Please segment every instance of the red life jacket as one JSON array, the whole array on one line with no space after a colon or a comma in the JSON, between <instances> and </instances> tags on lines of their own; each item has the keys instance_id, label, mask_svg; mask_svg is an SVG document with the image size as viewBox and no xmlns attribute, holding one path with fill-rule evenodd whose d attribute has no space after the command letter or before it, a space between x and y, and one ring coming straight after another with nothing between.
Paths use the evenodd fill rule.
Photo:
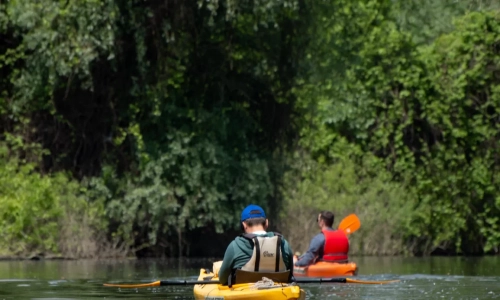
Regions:
<instances>
[{"instance_id":1,"label":"red life jacket","mask_svg":"<svg viewBox=\"0 0 500 300\"><path fill-rule=\"evenodd\" d=\"M345 262L348 260L349 242L347 237L342 230L322 230L325 237L325 242L323 254L323 261L341 262Z\"/></svg>"}]
</instances>

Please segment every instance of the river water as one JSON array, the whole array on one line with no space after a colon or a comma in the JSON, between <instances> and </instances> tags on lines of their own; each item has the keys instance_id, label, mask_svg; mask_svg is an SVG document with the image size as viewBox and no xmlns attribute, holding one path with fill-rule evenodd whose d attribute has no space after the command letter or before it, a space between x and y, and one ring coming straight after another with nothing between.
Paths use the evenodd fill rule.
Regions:
<instances>
[{"instance_id":1,"label":"river water","mask_svg":"<svg viewBox=\"0 0 500 300\"><path fill-rule=\"evenodd\" d=\"M104 282L143 283L161 279L195 280L200 268L212 268L212 259L190 259L183 260L78 261L0 261L0 299L162 299L193 299L192 286L175 286L154 288L128 289L111 288L102 286ZM373 280L401 279L398 283L379 285L355 284L301 284L309 300L322 299L500 299L500 256L475 258L449 257L407 258L401 257L353 257L352 261L358 263L359 273L356 279Z\"/></svg>"}]
</instances>

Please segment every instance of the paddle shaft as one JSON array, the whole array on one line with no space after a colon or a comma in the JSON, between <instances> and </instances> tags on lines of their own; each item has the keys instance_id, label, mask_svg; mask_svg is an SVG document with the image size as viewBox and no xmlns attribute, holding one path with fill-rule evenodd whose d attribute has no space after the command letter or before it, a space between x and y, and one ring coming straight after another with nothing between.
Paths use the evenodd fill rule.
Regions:
<instances>
[{"instance_id":1,"label":"paddle shaft","mask_svg":"<svg viewBox=\"0 0 500 300\"><path fill-rule=\"evenodd\" d=\"M166 286L193 285L220 284L220 281L213 281L209 280L205 281L197 281L175 280L165 280L163 281L156 281L151 283L141 284L104 284L104 286L112 287L127 288L136 288L149 287ZM306 278L302 278L295 281L297 283L349 283L372 284L384 284L398 282L399 280L373 281L356 280L349 278L312 278L310 279Z\"/></svg>"},{"instance_id":2,"label":"paddle shaft","mask_svg":"<svg viewBox=\"0 0 500 300\"><path fill-rule=\"evenodd\" d=\"M350 278L317 278L315 279L299 279L294 282L298 283L345 283L349 282ZM220 282L218 281L187 281L183 280L177 281L173 281L167 280L169 281L160 281L160 285L162 286L177 285L194 285L198 284L202 285L207 284L220 284Z\"/></svg>"}]
</instances>

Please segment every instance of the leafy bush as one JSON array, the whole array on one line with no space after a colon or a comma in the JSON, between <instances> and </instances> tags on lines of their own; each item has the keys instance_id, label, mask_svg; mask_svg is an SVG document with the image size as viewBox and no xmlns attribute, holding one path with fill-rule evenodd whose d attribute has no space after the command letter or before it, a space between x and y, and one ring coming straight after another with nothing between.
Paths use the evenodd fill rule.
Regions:
<instances>
[{"instance_id":1,"label":"leafy bush","mask_svg":"<svg viewBox=\"0 0 500 300\"><path fill-rule=\"evenodd\" d=\"M367 29L351 66L345 70L345 76L336 83L326 78L322 87L317 89L312 85L304 85L297 93L304 108L311 104L315 111L310 117L311 126L304 127L302 141L306 148L319 163L325 163L324 168L334 167L345 154L354 153L370 157L374 154L385 167L376 170L390 172L384 179L395 184L413 197L407 198L412 209L407 211L409 219L403 234L407 249L414 253L427 254L439 249L455 253L480 253L491 250L496 253L500 244L499 235L495 233L499 225L498 195L500 184L495 175L498 171L499 128L498 123L500 108L498 82L500 66L498 47L500 40L499 16L493 12L475 12L458 19L454 31L437 39L430 47L416 47L410 34L401 32L390 19ZM345 139L353 146L347 152L339 148ZM334 69L334 58L321 66ZM367 166L358 159L354 163L363 170Z\"/></svg>"},{"instance_id":2,"label":"leafy bush","mask_svg":"<svg viewBox=\"0 0 500 300\"><path fill-rule=\"evenodd\" d=\"M0 234L3 241L1 252L5 254L13 253L18 255L35 254L39 252L58 252L58 220L63 215L58 188L67 183L67 178L61 174L54 176L44 176L34 171L34 164L20 164L18 160L6 159L4 154L0 161ZM5 152L5 147L1 150Z\"/></svg>"},{"instance_id":3,"label":"leafy bush","mask_svg":"<svg viewBox=\"0 0 500 300\"><path fill-rule=\"evenodd\" d=\"M107 242L101 235L105 225L102 205L97 202L89 202L82 185L71 179L67 174L61 173L42 175L36 169L36 163L29 163L9 155L9 148L0 143L0 237L3 241L0 251L1 255L29 256L34 255L61 255L69 257L96 257L102 255L101 251ZM106 250L113 250L109 245Z\"/></svg>"},{"instance_id":4,"label":"leafy bush","mask_svg":"<svg viewBox=\"0 0 500 300\"><path fill-rule=\"evenodd\" d=\"M266 162L255 157L235 157L226 152L218 145L206 139L196 140L179 135L171 139L168 151L157 158L152 158L141 167L141 175L125 181L118 178L112 168L107 168L102 179L94 179L94 189L107 198L106 212L110 220L118 225L117 233L125 242L132 246L136 241L131 238L141 236L139 247L149 246L153 247L161 245L173 252L182 253L185 240L184 232L211 224L220 233L225 229L234 227L238 224L237 215L242 208L250 203L257 203L267 208L266 200L270 193L269 174Z\"/></svg>"},{"instance_id":5,"label":"leafy bush","mask_svg":"<svg viewBox=\"0 0 500 300\"><path fill-rule=\"evenodd\" d=\"M406 253L404 238L405 231L411 211L411 204L414 199L414 195L410 193L400 184L391 182L389 172L385 171L381 165L376 163L376 159L365 157L360 163L346 155L331 164L319 164L302 155L296 158L296 171L290 171L287 175L283 191L284 195L283 213L281 217L282 230L293 246L294 250L301 252L306 251L311 238L319 232L316 221L319 212L325 210L333 211L335 218L335 228L347 214L356 213L361 221L361 228L350 236L351 247L350 254L383 255L390 255Z\"/></svg>"}]
</instances>

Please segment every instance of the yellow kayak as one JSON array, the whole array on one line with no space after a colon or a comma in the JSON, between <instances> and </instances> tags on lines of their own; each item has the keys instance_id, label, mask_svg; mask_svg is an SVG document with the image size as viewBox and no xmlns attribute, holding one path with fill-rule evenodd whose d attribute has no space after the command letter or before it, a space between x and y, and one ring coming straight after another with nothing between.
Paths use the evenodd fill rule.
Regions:
<instances>
[{"instance_id":1,"label":"yellow kayak","mask_svg":"<svg viewBox=\"0 0 500 300\"><path fill-rule=\"evenodd\" d=\"M218 284L200 284L194 285L194 298L201 300L229 300L233 299L278 300L305 300L305 292L296 285L284 285L275 283L273 287L266 287L256 288L253 283L246 283L244 284L234 284L231 288ZM202 281L207 277L215 276L214 274L205 269L201 269L198 280ZM218 277L214 277L209 280L218 281Z\"/></svg>"}]
</instances>

